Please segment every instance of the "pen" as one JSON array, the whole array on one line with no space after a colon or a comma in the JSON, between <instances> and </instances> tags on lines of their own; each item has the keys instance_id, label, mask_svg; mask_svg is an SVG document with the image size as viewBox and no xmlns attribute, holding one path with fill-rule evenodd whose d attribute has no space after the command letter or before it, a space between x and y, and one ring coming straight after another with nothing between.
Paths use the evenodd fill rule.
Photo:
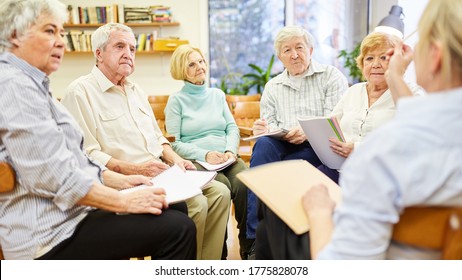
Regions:
<instances>
[{"instance_id":1,"label":"pen","mask_svg":"<svg viewBox=\"0 0 462 280\"><path fill-rule=\"evenodd\" d=\"M415 30L406 36L403 40L404 43L406 40L407 40L418 31L417 30L416 28Z\"/></svg>"}]
</instances>

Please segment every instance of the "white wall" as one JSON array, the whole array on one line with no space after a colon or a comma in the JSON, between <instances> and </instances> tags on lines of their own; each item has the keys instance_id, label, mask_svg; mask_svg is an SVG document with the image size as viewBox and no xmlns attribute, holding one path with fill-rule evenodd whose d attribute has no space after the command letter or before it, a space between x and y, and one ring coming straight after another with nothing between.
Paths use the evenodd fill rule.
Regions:
<instances>
[{"instance_id":1,"label":"white wall","mask_svg":"<svg viewBox=\"0 0 462 280\"><path fill-rule=\"evenodd\" d=\"M422 13L428 2L428 0L422 0L418 1L412 0L371 0L371 4L372 6L371 11L372 17L370 29L372 31L376 26L381 19L387 15L392 5L398 5L403 8L404 18L404 31L405 43L413 47L414 47L418 39L417 33L412 34L417 28L418 22L420 18ZM405 79L408 81L415 82L415 70L414 65L412 62L405 73ZM409 37L407 36L412 35Z\"/></svg>"},{"instance_id":2,"label":"white wall","mask_svg":"<svg viewBox=\"0 0 462 280\"><path fill-rule=\"evenodd\" d=\"M381 20L386 16L388 15L392 5L396 5L398 2L398 0L370 0L371 9L370 14L370 21L369 32L372 32L379 22Z\"/></svg>"},{"instance_id":3,"label":"white wall","mask_svg":"<svg viewBox=\"0 0 462 280\"><path fill-rule=\"evenodd\" d=\"M417 42L418 36L417 32L412 34L416 29L422 13L428 2L428 0L422 0L418 1L410 0L400 0L399 3L400 6L403 7L403 12L405 15L404 22L405 26L405 30L404 35L406 39L405 43L409 45L414 48L414 47ZM414 63L411 63L408 68L405 74L405 79L409 81L415 82L416 80Z\"/></svg>"},{"instance_id":4,"label":"white wall","mask_svg":"<svg viewBox=\"0 0 462 280\"><path fill-rule=\"evenodd\" d=\"M189 40L190 44L197 46L206 52L208 51L208 0L186 0L180 1L176 0L121 0L117 1L105 0L82 1L76 0L60 0L67 5L84 6L102 6L112 4L124 4L130 6L141 6L158 5L160 4L171 7L174 20L179 22L181 26L173 27L162 27L161 33L163 37L174 36ZM137 83L149 94L154 95L169 94L179 90L182 86L182 82L176 81L171 78L169 71L169 66L171 53L164 53L162 54L137 54L136 59L136 68L131 77ZM62 97L65 89L72 81L81 76L89 73L94 64L94 58L92 54L78 54L66 53L61 68L50 76L51 80L51 89L55 97ZM152 28L134 28L135 32L151 32Z\"/></svg>"}]
</instances>

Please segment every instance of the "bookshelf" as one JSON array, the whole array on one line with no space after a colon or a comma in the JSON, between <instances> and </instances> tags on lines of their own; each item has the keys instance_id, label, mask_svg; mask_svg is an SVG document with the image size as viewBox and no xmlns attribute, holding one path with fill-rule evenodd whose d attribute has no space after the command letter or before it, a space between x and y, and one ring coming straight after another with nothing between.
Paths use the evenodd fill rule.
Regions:
<instances>
[{"instance_id":1,"label":"bookshelf","mask_svg":"<svg viewBox=\"0 0 462 280\"><path fill-rule=\"evenodd\" d=\"M178 26L181 24L178 22L163 22L159 23L155 22L150 22L152 23L123 23L126 25L133 28L140 27L163 27ZM97 23L99 24L64 24L65 29L66 28L97 28L103 25L105 25L101 23Z\"/></svg>"},{"instance_id":2,"label":"bookshelf","mask_svg":"<svg viewBox=\"0 0 462 280\"><path fill-rule=\"evenodd\" d=\"M79 55L92 54L90 40L92 31L105 24L103 23L68 24L64 24L64 28L66 28L66 53L78 54ZM158 35L160 40L165 40L162 38L162 28L167 27L175 27L181 24L178 22L148 22L144 23L123 23L132 28L137 38L137 46L139 43L139 38L137 34L139 30L150 28L159 29ZM143 45L149 43L150 45L149 49L137 50L137 54L156 54L168 52L173 52L175 48L163 48L158 50L154 50L154 40L151 39L151 33L148 37L145 35ZM80 40L85 41L85 47L80 43L78 48L75 47L76 41ZM178 40L178 45L179 45L188 41L183 40ZM72 39L72 47L67 43ZM78 39L71 35L77 33ZM147 37L150 41L145 41ZM87 38L85 33L89 34Z\"/></svg>"},{"instance_id":3,"label":"bookshelf","mask_svg":"<svg viewBox=\"0 0 462 280\"><path fill-rule=\"evenodd\" d=\"M179 37L175 37L163 38L162 33L164 27L175 27L181 24L173 19L170 7L161 5L139 6L128 6L124 4L109 4L111 5L89 6L68 5L69 21L64 26L66 30L65 34L66 52L78 55L92 54L91 37L95 29L109 22L119 22L131 27L136 36L137 44L137 54L144 54L171 53L180 45L189 42L186 40L179 40Z\"/></svg>"}]
</instances>

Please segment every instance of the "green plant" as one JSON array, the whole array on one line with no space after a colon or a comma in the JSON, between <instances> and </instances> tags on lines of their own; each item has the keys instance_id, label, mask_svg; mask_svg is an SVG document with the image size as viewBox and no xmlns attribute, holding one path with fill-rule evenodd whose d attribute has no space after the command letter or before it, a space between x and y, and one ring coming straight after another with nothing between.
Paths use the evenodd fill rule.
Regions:
<instances>
[{"instance_id":1,"label":"green plant","mask_svg":"<svg viewBox=\"0 0 462 280\"><path fill-rule=\"evenodd\" d=\"M247 79L243 77L242 73L231 72L221 78L220 83L220 88L225 94L234 95L247 95L249 88Z\"/></svg>"},{"instance_id":2,"label":"green plant","mask_svg":"<svg viewBox=\"0 0 462 280\"><path fill-rule=\"evenodd\" d=\"M361 81L365 80L364 79L361 71L357 65L356 60L360 53L360 43L358 43L352 51L342 50L340 52L338 56L338 58L344 58L344 67L349 70L349 74L351 78L352 78L354 82Z\"/></svg>"},{"instance_id":3,"label":"green plant","mask_svg":"<svg viewBox=\"0 0 462 280\"><path fill-rule=\"evenodd\" d=\"M256 87L257 89L257 93L262 93L263 89L266 84L274 75L271 75L271 71L274 63L275 56L273 55L272 55L269 63L266 69L264 69L254 64L248 64L249 68L250 67L258 73L250 73L243 75L243 77L248 79L248 81L247 85L249 89Z\"/></svg>"}]
</instances>

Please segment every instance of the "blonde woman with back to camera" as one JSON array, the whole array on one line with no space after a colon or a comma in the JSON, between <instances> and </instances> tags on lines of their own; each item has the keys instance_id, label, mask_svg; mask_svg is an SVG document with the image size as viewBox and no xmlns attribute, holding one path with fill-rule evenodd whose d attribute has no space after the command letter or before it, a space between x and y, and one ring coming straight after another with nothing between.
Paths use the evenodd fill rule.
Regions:
<instances>
[{"instance_id":1,"label":"blonde woman with back to camera","mask_svg":"<svg viewBox=\"0 0 462 280\"><path fill-rule=\"evenodd\" d=\"M406 259L423 259L440 258L442 253L403 245L391 240L393 225L397 223L404 209L413 206L462 206L462 121L462 48L462 0L429 0L418 25L419 40L416 46L414 56L410 46L400 44L388 52L389 66L386 76L392 95L399 99L395 118L371 134L363 144L345 164L340 181L343 193L343 203L334 211L334 204L323 185L313 186L304 197L303 201L310 223L311 252L314 259ZM425 89L428 94L419 98L401 97L412 92L402 77L412 58L415 63L417 83Z\"/></svg>"}]
</instances>

